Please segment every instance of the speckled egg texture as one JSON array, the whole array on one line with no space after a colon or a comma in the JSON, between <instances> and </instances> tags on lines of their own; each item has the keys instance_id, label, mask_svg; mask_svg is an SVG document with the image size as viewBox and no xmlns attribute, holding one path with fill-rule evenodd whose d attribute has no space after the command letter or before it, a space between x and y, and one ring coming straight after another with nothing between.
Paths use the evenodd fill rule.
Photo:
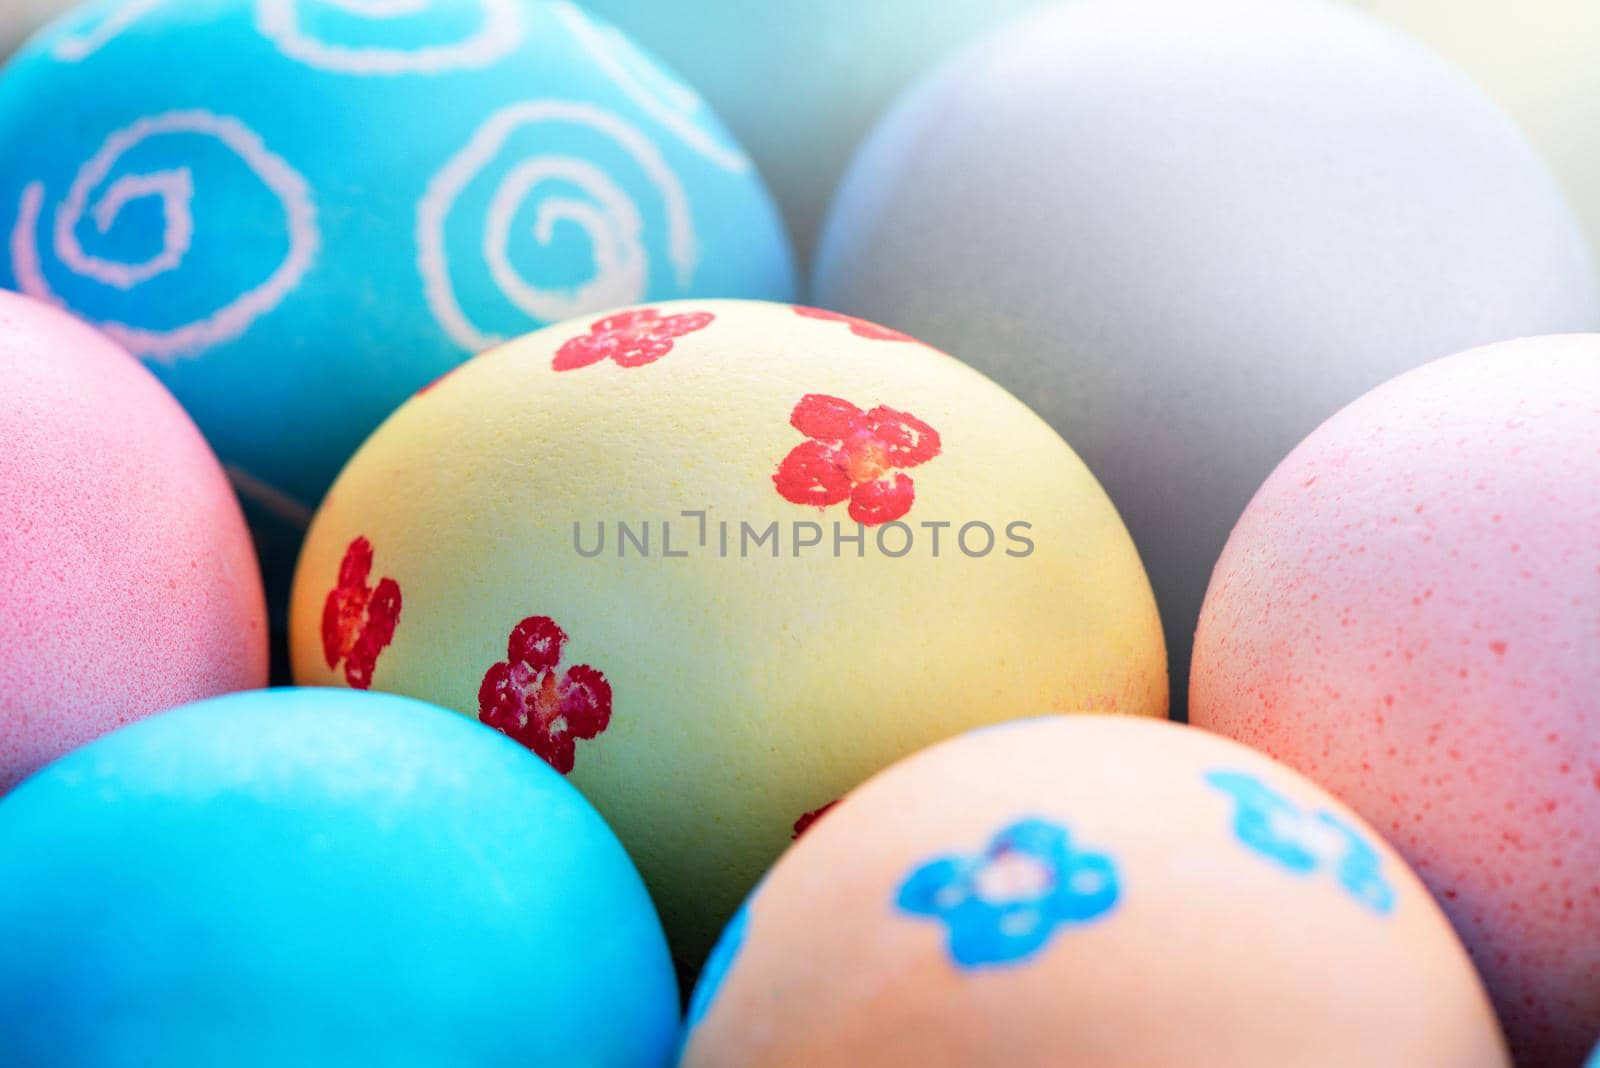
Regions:
<instances>
[{"instance_id":1,"label":"speckled egg texture","mask_svg":"<svg viewBox=\"0 0 1600 1068\"><path fill-rule=\"evenodd\" d=\"M1577 1065L1600 1027L1600 335L1566 335L1507 342L1435 362L1370 392L1319 428L1280 465L1248 506L1217 566L1199 624L1193 665L1192 720L1280 757L1345 799L1394 843L1438 896L1484 973L1521 1064Z\"/></svg>"},{"instance_id":2,"label":"speckled egg texture","mask_svg":"<svg viewBox=\"0 0 1600 1068\"><path fill-rule=\"evenodd\" d=\"M135 718L200 698L267 683L267 641L261 578L239 505L215 457L173 397L126 351L66 313L0 290L0 667L0 793L55 756Z\"/></svg>"}]
</instances>

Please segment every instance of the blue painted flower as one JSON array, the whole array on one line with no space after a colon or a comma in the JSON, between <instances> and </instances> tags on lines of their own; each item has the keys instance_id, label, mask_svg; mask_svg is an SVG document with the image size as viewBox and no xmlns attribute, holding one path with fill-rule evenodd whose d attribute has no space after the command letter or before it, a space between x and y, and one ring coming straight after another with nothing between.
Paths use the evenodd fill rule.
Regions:
<instances>
[{"instance_id":1,"label":"blue painted flower","mask_svg":"<svg viewBox=\"0 0 1600 1068\"><path fill-rule=\"evenodd\" d=\"M1253 849L1294 872L1310 872L1318 867L1318 858L1303 842L1303 814L1297 806L1267 786L1257 777L1249 773L1233 771L1213 771L1206 776L1209 783L1233 797L1236 803L1234 829L1240 840Z\"/></svg>"},{"instance_id":2,"label":"blue painted flower","mask_svg":"<svg viewBox=\"0 0 1600 1068\"><path fill-rule=\"evenodd\" d=\"M1329 868L1340 885L1365 906L1383 915L1393 910L1396 894L1381 872L1382 857L1357 830L1329 810L1306 811L1249 772L1218 770L1207 773L1206 782L1232 797L1235 803L1234 832L1241 842L1290 871L1302 875Z\"/></svg>"},{"instance_id":3,"label":"blue painted flower","mask_svg":"<svg viewBox=\"0 0 1600 1068\"><path fill-rule=\"evenodd\" d=\"M1335 877L1349 892L1375 911L1383 915L1393 910L1395 899L1394 890L1383 877L1381 871L1381 857L1357 831L1331 812L1322 811L1317 814L1319 820L1342 837L1346 846L1335 866Z\"/></svg>"},{"instance_id":4,"label":"blue painted flower","mask_svg":"<svg viewBox=\"0 0 1600 1068\"><path fill-rule=\"evenodd\" d=\"M898 890L896 906L909 914L939 918L948 927L948 950L955 963L964 969L1020 963L1043 948L1062 925L1092 921L1110 911L1120 895L1117 872L1110 858L1104 854L1074 851L1066 829L1039 819L1024 819L1000 831L981 855L939 857L915 869Z\"/></svg>"},{"instance_id":5,"label":"blue painted flower","mask_svg":"<svg viewBox=\"0 0 1600 1068\"><path fill-rule=\"evenodd\" d=\"M750 899L747 899L726 927L705 963L690 1000L684 1031L685 1035L699 1023L710 1009L745 940L749 919Z\"/></svg>"}]
</instances>

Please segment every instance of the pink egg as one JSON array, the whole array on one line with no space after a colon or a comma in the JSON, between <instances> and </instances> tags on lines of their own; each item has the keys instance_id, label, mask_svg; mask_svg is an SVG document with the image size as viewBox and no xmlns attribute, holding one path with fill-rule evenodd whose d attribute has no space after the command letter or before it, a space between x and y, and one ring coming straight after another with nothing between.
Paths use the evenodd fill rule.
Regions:
<instances>
[{"instance_id":1,"label":"pink egg","mask_svg":"<svg viewBox=\"0 0 1600 1068\"><path fill-rule=\"evenodd\" d=\"M1566 335L1508 342L1441 360L1385 384L1344 409L1301 444L1263 485L1234 531L1213 575L1196 637L1190 709L1193 722L1246 742L1294 766L1351 804L1407 857L1450 915L1488 982L1520 1065L1578 1065L1600 1027L1600 335Z\"/></svg>"},{"instance_id":2,"label":"pink egg","mask_svg":"<svg viewBox=\"0 0 1600 1068\"><path fill-rule=\"evenodd\" d=\"M0 666L0 793L65 751L141 716L207 696L266 684L267 635L259 568L239 506L218 462L183 409L141 364L112 342L64 313L11 293L0 292Z\"/></svg>"}]
</instances>

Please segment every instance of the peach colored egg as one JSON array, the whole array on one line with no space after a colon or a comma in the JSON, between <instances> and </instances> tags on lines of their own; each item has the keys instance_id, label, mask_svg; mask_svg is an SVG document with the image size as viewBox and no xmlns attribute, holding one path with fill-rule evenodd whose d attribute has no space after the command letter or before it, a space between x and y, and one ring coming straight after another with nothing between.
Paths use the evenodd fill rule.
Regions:
<instances>
[{"instance_id":1,"label":"peach colored egg","mask_svg":"<svg viewBox=\"0 0 1600 1068\"><path fill-rule=\"evenodd\" d=\"M676 301L557 324L476 358L400 408L352 459L316 516L298 566L291 606L291 651L296 681L400 692L456 709L512 736L571 778L614 827L646 877L677 955L697 965L752 885L793 838L795 824L902 755L995 718L1000 709L1085 708L1159 717L1167 712L1165 658L1154 600L1130 537L1092 473L1045 423L975 370L902 334L834 313L760 301Z\"/></svg>"},{"instance_id":2,"label":"peach colored egg","mask_svg":"<svg viewBox=\"0 0 1600 1068\"><path fill-rule=\"evenodd\" d=\"M690 1003L685 1068L807 1066L1064 1066L1096 1068L1283 1066L1465 1068L1508 1064L1486 995L1449 924L1418 879L1372 829L1320 788L1253 750L1208 733L1162 721L1096 716L1048 716L976 731L913 755L865 784L809 828L749 899L715 950Z\"/></svg>"},{"instance_id":3,"label":"peach colored egg","mask_svg":"<svg viewBox=\"0 0 1600 1068\"><path fill-rule=\"evenodd\" d=\"M267 683L267 636L259 568L239 507L218 462L187 415L150 373L122 348L67 314L0 290L0 623L0 793L54 757L136 718L193 700Z\"/></svg>"},{"instance_id":4,"label":"peach colored egg","mask_svg":"<svg viewBox=\"0 0 1600 1068\"><path fill-rule=\"evenodd\" d=\"M1600 1027L1600 335L1565 335L1508 342L1441 360L1389 382L1347 407L1302 443L1263 485L1231 536L1211 581L1193 656L1192 720L1279 757L1339 795L1390 838L1438 896L1484 973L1520 1064L1578 1065Z\"/></svg>"}]
</instances>

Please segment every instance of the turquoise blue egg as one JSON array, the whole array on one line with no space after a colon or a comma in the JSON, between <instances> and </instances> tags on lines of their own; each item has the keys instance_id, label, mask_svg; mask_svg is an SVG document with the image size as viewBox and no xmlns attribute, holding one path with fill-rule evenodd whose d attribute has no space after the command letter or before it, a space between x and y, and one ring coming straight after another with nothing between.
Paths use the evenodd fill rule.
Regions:
<instances>
[{"instance_id":1,"label":"turquoise blue egg","mask_svg":"<svg viewBox=\"0 0 1600 1068\"><path fill-rule=\"evenodd\" d=\"M142 357L191 412L233 475L268 556L269 589L284 588L302 527L341 465L374 427L406 397L476 352L551 322L623 304L698 296L792 299L795 275L781 221L756 169L700 96L615 31L568 3L539 0L99 0L76 9L33 38L0 79L0 284L71 307Z\"/></svg>"},{"instance_id":2,"label":"turquoise blue egg","mask_svg":"<svg viewBox=\"0 0 1600 1068\"><path fill-rule=\"evenodd\" d=\"M678 1013L676 983L662 931L639 876L607 825L561 776L517 744L452 712L396 696L332 690L263 690L199 702L126 727L60 759L0 801L0 1061L10 1066L96 1066L517 1065L656 1066L670 1059Z\"/></svg>"},{"instance_id":3,"label":"turquoise blue egg","mask_svg":"<svg viewBox=\"0 0 1600 1068\"><path fill-rule=\"evenodd\" d=\"M858 143L904 87L937 63L1017 14L1041 5L1041 0L615 0L584 0L585 7L609 20L685 75L704 95L754 157L771 184L802 260L810 257L828 202Z\"/></svg>"}]
</instances>

